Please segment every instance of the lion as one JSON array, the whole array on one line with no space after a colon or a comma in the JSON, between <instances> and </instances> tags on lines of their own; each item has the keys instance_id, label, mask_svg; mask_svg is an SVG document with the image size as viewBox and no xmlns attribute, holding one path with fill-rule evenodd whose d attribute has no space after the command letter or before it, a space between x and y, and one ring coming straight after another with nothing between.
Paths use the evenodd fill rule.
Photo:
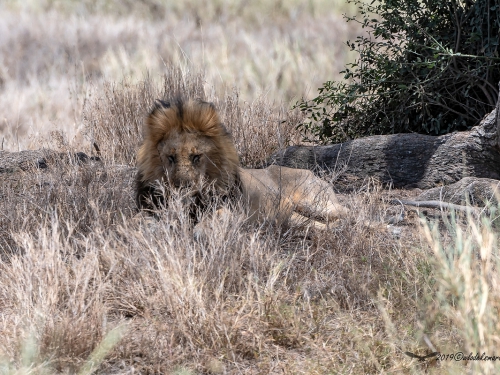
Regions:
<instances>
[{"instance_id":1,"label":"lion","mask_svg":"<svg viewBox=\"0 0 500 375\"><path fill-rule=\"evenodd\" d=\"M272 165L264 169L245 169L240 167L238 155L230 134L222 123L213 104L199 100L177 98L169 101L157 100L144 125L144 140L137 154L136 201L140 210L152 210L165 205L165 195L184 189L189 189L190 214L196 222L216 196L222 206L217 212L222 212L232 202L242 201L250 222L257 221L268 221L280 225L287 224L313 227L319 229L325 229L346 213L346 209L340 204L330 186L308 170L294 169Z\"/></svg>"}]
</instances>

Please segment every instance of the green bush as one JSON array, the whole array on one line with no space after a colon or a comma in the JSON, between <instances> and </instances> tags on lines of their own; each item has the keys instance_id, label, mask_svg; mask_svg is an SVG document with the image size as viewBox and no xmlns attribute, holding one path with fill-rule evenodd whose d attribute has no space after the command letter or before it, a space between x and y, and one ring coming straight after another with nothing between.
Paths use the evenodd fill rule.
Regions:
<instances>
[{"instance_id":1,"label":"green bush","mask_svg":"<svg viewBox=\"0 0 500 375\"><path fill-rule=\"evenodd\" d=\"M475 125L494 108L498 94L498 84L500 80L499 40L500 36L500 6L498 0L381 0L366 4L360 0L352 0L359 8L358 15L347 20L361 23L366 32L353 42L348 42L348 47L360 54L356 62L346 65L343 82L326 82L319 90L319 95L311 101L302 100L295 105L307 114L307 120L301 126L303 130L325 142L330 141L338 142L366 135L411 132L436 135L458 130L465 130Z\"/></svg>"}]
</instances>

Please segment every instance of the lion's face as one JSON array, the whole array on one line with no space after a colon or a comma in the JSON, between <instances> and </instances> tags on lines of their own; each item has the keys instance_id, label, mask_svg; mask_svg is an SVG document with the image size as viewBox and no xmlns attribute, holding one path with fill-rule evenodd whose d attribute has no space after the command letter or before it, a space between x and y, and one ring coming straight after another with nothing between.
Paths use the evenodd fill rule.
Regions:
<instances>
[{"instance_id":1,"label":"lion's face","mask_svg":"<svg viewBox=\"0 0 500 375\"><path fill-rule=\"evenodd\" d=\"M212 159L216 156L217 150L212 141L203 135L183 132L179 133L171 134L170 137L159 142L158 147L158 151L166 180L169 185L176 188L198 188L208 182L212 182L216 177L215 173L211 173L216 165Z\"/></svg>"},{"instance_id":2,"label":"lion's face","mask_svg":"<svg viewBox=\"0 0 500 375\"><path fill-rule=\"evenodd\" d=\"M183 101L179 99L169 102L157 101L152 111L146 119L144 131L145 137L137 156L136 197L139 207L148 207L147 200L156 195L155 186L159 181L165 184L165 191L168 195L173 189L181 189L188 188L191 194L201 196L208 192L206 188L215 189L214 194L231 195L239 183L239 162L235 147L228 132L221 122L213 104L197 100Z\"/></svg>"}]
</instances>

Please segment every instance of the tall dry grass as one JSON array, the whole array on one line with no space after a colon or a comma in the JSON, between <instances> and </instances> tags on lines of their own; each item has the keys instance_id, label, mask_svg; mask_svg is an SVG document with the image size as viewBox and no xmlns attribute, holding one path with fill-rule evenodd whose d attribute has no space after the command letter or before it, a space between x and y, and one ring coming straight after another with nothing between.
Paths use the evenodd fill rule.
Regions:
<instances>
[{"instance_id":1,"label":"tall dry grass","mask_svg":"<svg viewBox=\"0 0 500 375\"><path fill-rule=\"evenodd\" d=\"M323 0L234 2L219 0L204 4L194 1L165 2L53 1L22 2L11 0L0 3L0 132L6 150L49 144L69 156L75 151L72 136L78 132L85 136L85 152L96 152L88 145L97 142L103 162L78 163L74 159L46 154L48 169L0 169L0 374L164 374L303 373L307 374L428 373L498 373L499 361L418 361L404 354L453 353L498 355L499 330L498 210L486 218L437 216L436 222L426 222L411 212L398 228L366 227L363 222L387 217L386 194L370 182L341 198L350 214L328 233L309 233L299 228L277 228L247 224L241 208L224 217L213 216L203 237L194 237L183 204L173 198L157 222L137 215L132 193L135 151L140 140L142 120L155 99L177 91L214 101L231 131L244 166L257 166L274 150L301 141L295 127L301 116L288 110L288 100L335 76L346 57L340 43L350 31L338 22L342 4Z\"/></svg>"},{"instance_id":2,"label":"tall dry grass","mask_svg":"<svg viewBox=\"0 0 500 375\"><path fill-rule=\"evenodd\" d=\"M359 29L342 21L342 13L354 11L343 3L324 0L296 1L261 0L248 2L220 0L208 2L187 0L172 2L160 0L114 2L105 0L65 1L28 1L9 0L0 2L0 141L6 151L40 147L40 137L48 138L50 130L63 130L68 140L78 144L85 144L80 134L82 127L82 107L92 93L102 91L104 82L121 82L124 78L133 83L139 82L149 73L153 80L160 82L161 77L170 66L181 66L185 70L197 70L204 74L206 86L220 96L237 88L242 102L253 102L258 96L267 101L277 101L286 106L303 95L310 97L325 80L338 77L350 53L344 41L353 38Z\"/></svg>"},{"instance_id":3,"label":"tall dry grass","mask_svg":"<svg viewBox=\"0 0 500 375\"><path fill-rule=\"evenodd\" d=\"M257 97L253 102L242 102L239 91L235 89L219 98L210 90L204 88L204 77L201 73L185 72L178 68L169 67L160 85L149 77L137 85L125 80L120 83L104 83L102 91L101 89L83 110L84 133L90 141L89 152L94 152L92 144L96 143L108 160L116 163L134 165L136 151L142 140L142 129L145 117L156 99L170 99L178 95L211 101L216 105L222 121L233 135L242 165L252 167L260 165L274 152L286 146L300 143L303 137L296 129L304 116L298 110L291 111L282 104L269 102L263 97ZM105 147L99 147L102 143Z\"/></svg>"},{"instance_id":4,"label":"tall dry grass","mask_svg":"<svg viewBox=\"0 0 500 375\"><path fill-rule=\"evenodd\" d=\"M387 210L381 190L369 184L342 199L350 211L337 228L314 235L298 228L277 228L246 224L243 209L236 209L228 216L212 216L203 237L193 236L186 209L174 197L157 221L136 215L132 189L134 169L126 164L132 163L143 115L156 95L172 85L208 97L196 75L186 76L171 68L163 86L149 82L109 85L86 102L86 123L102 151L103 162L50 164L48 169L3 173L0 224L2 259L0 263L0 371L5 374L46 373L300 373L315 374L418 373L496 373L499 361L418 362L404 354L405 350L420 355L433 351L495 354L499 336L498 317L498 231L491 222L499 219L442 218L439 224L425 224L415 215L408 217L397 236L383 227L368 228L362 223L384 216ZM280 147L281 127L290 126L279 119L295 116L265 102L244 104L230 96L221 98L217 104L233 131L239 150L248 150L249 165L259 161L270 145ZM261 114L270 118L271 128L260 132Z\"/></svg>"}]
</instances>

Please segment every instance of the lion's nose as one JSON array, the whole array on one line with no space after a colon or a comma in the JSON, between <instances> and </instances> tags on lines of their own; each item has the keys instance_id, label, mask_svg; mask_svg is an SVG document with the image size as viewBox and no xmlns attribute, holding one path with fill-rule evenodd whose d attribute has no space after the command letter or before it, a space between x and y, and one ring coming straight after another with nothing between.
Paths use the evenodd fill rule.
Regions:
<instances>
[{"instance_id":1,"label":"lion's nose","mask_svg":"<svg viewBox=\"0 0 500 375\"><path fill-rule=\"evenodd\" d=\"M185 187L187 185L185 180L180 179L176 179L174 182L174 187L178 189L181 188Z\"/></svg>"},{"instance_id":2,"label":"lion's nose","mask_svg":"<svg viewBox=\"0 0 500 375\"><path fill-rule=\"evenodd\" d=\"M177 189L183 189L188 188L192 185L190 181L186 179L183 179L179 178L174 180L174 187Z\"/></svg>"}]
</instances>

